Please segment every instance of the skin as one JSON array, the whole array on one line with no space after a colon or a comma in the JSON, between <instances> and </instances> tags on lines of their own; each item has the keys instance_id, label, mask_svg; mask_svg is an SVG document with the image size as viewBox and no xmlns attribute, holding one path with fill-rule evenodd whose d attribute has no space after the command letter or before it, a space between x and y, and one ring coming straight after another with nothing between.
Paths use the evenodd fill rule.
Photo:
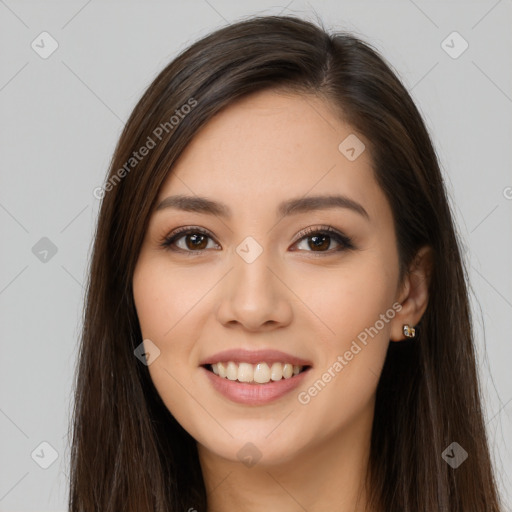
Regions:
<instances>
[{"instance_id":1,"label":"skin","mask_svg":"<svg viewBox=\"0 0 512 512\"><path fill-rule=\"evenodd\" d=\"M167 408L196 440L207 492L209 512L235 510L326 511L351 512L363 510L366 496L362 483L367 466L376 389L389 341L403 341L402 324L417 325L427 306L430 251L423 247L403 283L399 282L397 249L391 209L373 175L371 158L368 149L351 162L338 150L338 144L355 131L336 117L330 105L318 97L264 90L232 104L210 121L194 138L161 188L156 204L173 194L203 196L227 204L233 213L232 218L168 208L153 212L133 277L134 298L144 340L150 339L161 352L148 368L152 379ZM300 388L269 404L253 406L231 402L213 389L199 361L222 350L241 347L249 350L275 348L312 361L313 366ZM370 218L344 207L278 217L275 207L285 199L316 195L343 194L362 205ZM367 343L307 404L299 403L298 393L309 389L350 348L353 341L391 309L395 314ZM329 225L353 239L354 249L335 250L343 246L331 238L317 250L311 240L312 234L298 236L304 228ZM175 242L181 252L161 247L161 240L182 226L200 227L211 232L198 253L186 235ZM254 238L264 250L250 265L235 250L248 235ZM250 441L261 455L256 464L248 467L239 458L236 453Z\"/></svg>"}]
</instances>

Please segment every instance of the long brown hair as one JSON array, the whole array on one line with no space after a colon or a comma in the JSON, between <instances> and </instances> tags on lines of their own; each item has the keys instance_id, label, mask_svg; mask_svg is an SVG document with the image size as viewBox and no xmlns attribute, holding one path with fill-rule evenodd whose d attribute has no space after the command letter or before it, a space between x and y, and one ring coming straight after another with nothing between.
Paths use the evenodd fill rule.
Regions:
<instances>
[{"instance_id":1,"label":"long brown hair","mask_svg":"<svg viewBox=\"0 0 512 512\"><path fill-rule=\"evenodd\" d=\"M239 97L273 87L323 97L350 126L368 140L375 176L392 208L398 243L401 279L420 246L432 246L434 257L429 303L413 343L390 343L382 375L378 384L367 483L372 510L419 512L497 512L501 511L483 420L468 299L467 277L437 157L419 111L391 67L370 44L345 32L329 33L323 26L289 16L257 16L223 27L187 48L158 75L133 110L116 147L102 199L90 269L75 387L69 503L71 511L137 512L206 511L206 494L194 439L172 417L153 386L147 367L133 355L142 338L132 294L132 277L150 215L161 186L183 149L212 116ZM446 463L441 454L454 441L468 453L468 458L456 469ZM144 145L148 150L143 158L133 156Z\"/></svg>"}]
</instances>

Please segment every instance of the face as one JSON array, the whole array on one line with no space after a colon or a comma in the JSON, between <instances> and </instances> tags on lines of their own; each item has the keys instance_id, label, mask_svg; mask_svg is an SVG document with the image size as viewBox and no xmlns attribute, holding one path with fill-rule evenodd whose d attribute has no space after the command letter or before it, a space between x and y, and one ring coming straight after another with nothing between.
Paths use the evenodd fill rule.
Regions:
<instances>
[{"instance_id":1,"label":"face","mask_svg":"<svg viewBox=\"0 0 512 512\"><path fill-rule=\"evenodd\" d=\"M151 353L156 346L160 352L147 369L166 406L185 429L198 441L200 450L233 461L241 460L245 454L259 458L260 463L275 464L314 449L357 425L371 421L376 388L398 308L398 259L392 214L385 197L374 178L368 149L357 156L364 138L355 139L353 129L339 120L328 103L316 97L264 91L234 103L211 120L195 137L163 184L149 225L133 277L134 298L146 350ZM209 202L190 201L201 197Z\"/></svg>"}]
</instances>

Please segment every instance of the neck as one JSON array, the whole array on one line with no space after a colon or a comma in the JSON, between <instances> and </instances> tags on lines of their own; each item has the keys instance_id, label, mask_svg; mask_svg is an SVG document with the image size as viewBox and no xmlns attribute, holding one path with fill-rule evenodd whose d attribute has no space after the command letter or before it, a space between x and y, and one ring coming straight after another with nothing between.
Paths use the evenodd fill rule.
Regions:
<instances>
[{"instance_id":1,"label":"neck","mask_svg":"<svg viewBox=\"0 0 512 512\"><path fill-rule=\"evenodd\" d=\"M251 467L245 466L242 462L227 460L208 450L203 445L198 445L198 451L208 498L208 512L225 512L231 510L240 510L244 512L259 512L263 510L278 510L282 512L323 512L327 510L334 512L362 512L366 510L366 492L364 484L368 462L373 412L373 408L368 410L350 425L312 446L305 447L284 463L279 463L263 465L258 463Z\"/></svg>"}]
</instances>

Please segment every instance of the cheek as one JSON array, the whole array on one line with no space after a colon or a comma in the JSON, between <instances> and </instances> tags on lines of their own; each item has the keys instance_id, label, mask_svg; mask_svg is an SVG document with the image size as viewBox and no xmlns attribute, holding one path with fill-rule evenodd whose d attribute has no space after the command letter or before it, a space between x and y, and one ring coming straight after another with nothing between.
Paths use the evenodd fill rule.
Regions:
<instances>
[{"instance_id":1,"label":"cheek","mask_svg":"<svg viewBox=\"0 0 512 512\"><path fill-rule=\"evenodd\" d=\"M150 262L142 262L135 271L133 280L134 300L143 337L152 339L159 344L165 344L172 338L175 331L208 289L207 284L204 280L199 281L189 269L171 269L167 266L161 264L157 261Z\"/></svg>"},{"instance_id":2,"label":"cheek","mask_svg":"<svg viewBox=\"0 0 512 512\"><path fill-rule=\"evenodd\" d=\"M135 271L133 281L134 300L143 339L150 339L160 350L158 357L147 367L154 385L167 408L173 413L180 423L198 422L194 408L183 386L189 387L192 355L194 355L194 340L199 337L198 331L202 328L194 321L201 307L205 307L206 301L201 299L210 286L203 277L202 281L189 269L170 269L169 266L148 258L140 262Z\"/></svg>"},{"instance_id":3,"label":"cheek","mask_svg":"<svg viewBox=\"0 0 512 512\"><path fill-rule=\"evenodd\" d=\"M321 331L326 334L322 339L329 340L329 344L340 351L344 346L378 321L381 315L391 308L396 284L393 275L382 270L382 262L372 265L366 261L360 264L347 266L343 269L330 269L322 275L318 273L309 277L304 275L300 281L300 285L296 289L299 296L304 298L304 302L315 315L308 314L307 318L317 318L323 326ZM385 339L391 325L387 322L379 322L378 327Z\"/></svg>"},{"instance_id":4,"label":"cheek","mask_svg":"<svg viewBox=\"0 0 512 512\"><path fill-rule=\"evenodd\" d=\"M318 352L321 356L321 362L308 386L298 391L298 401L307 413L325 426L326 432L334 432L337 427L366 412L374 396L381 370L384 363L389 343L390 322L396 313L392 307L395 285L393 272L383 271L382 262L376 259L373 265L367 260L359 265L352 265L349 271L333 272L320 282L316 280L317 285L323 284L321 293L319 286L315 288L316 292L309 295L310 304L317 315L329 328L328 334L319 340Z\"/></svg>"},{"instance_id":5,"label":"cheek","mask_svg":"<svg viewBox=\"0 0 512 512\"><path fill-rule=\"evenodd\" d=\"M159 356L148 368L153 381L168 408L173 409L175 401L186 396L179 384L190 381L191 373L197 370L198 348L197 340L204 336L205 324L214 306L213 290L219 279L215 273L204 268L179 266L171 267L165 259L145 257L134 271L133 286L134 300L143 339L150 339L160 350Z\"/></svg>"}]
</instances>

